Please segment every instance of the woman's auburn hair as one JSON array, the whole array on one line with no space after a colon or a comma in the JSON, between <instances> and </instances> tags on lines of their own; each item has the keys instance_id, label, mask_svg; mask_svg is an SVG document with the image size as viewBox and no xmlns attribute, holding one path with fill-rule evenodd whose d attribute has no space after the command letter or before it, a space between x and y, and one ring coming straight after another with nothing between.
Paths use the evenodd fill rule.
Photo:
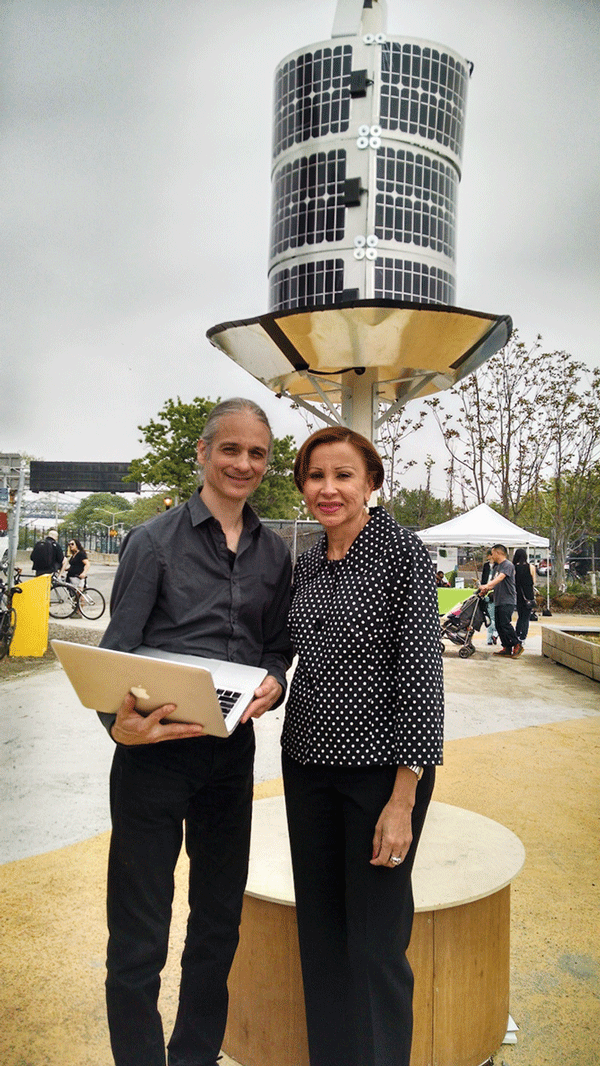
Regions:
<instances>
[{"instance_id":1,"label":"woman's auburn hair","mask_svg":"<svg viewBox=\"0 0 600 1066\"><path fill-rule=\"evenodd\" d=\"M379 489L384 482L384 468L381 458L374 446L367 438L356 432L343 426L337 427L326 427L313 433L300 447L295 460L293 475L297 487L301 493L307 478L311 455L315 447L322 444L348 443L359 452L365 464L367 471L373 482L373 490Z\"/></svg>"}]
</instances>

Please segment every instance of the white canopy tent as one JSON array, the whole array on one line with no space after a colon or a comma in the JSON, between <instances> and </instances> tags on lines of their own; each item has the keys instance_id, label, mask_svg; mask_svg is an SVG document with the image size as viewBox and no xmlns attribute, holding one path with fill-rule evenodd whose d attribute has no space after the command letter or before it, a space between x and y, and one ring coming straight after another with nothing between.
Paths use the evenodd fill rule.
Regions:
<instances>
[{"instance_id":1,"label":"white canopy tent","mask_svg":"<svg viewBox=\"0 0 600 1066\"><path fill-rule=\"evenodd\" d=\"M526 547L531 548L549 548L549 540L519 527L485 504L480 505L444 523L421 530L417 534L426 545L441 547L466 547L481 546L489 548L496 543L504 544L508 548ZM549 569L547 575L547 603L549 607Z\"/></svg>"},{"instance_id":2,"label":"white canopy tent","mask_svg":"<svg viewBox=\"0 0 600 1066\"><path fill-rule=\"evenodd\" d=\"M472 546L483 546L490 547L495 543L501 543L510 548L523 547L549 548L549 540L519 527L508 520L484 503L446 522L418 532L418 536L426 545L463 547Z\"/></svg>"}]
</instances>

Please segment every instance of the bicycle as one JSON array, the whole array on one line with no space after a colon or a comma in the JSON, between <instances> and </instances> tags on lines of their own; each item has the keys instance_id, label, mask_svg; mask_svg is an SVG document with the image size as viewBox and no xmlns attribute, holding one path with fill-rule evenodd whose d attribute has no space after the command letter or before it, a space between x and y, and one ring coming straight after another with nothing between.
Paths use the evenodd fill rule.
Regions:
<instances>
[{"instance_id":1,"label":"bicycle","mask_svg":"<svg viewBox=\"0 0 600 1066\"><path fill-rule=\"evenodd\" d=\"M15 584L9 589L4 581L0 577L0 660L10 653L10 647L14 634L16 623L16 612L12 604L14 595L23 591Z\"/></svg>"},{"instance_id":2,"label":"bicycle","mask_svg":"<svg viewBox=\"0 0 600 1066\"><path fill-rule=\"evenodd\" d=\"M22 568L18 567L14 567L13 580L14 585L19 585L22 581ZM4 559L0 564L0 574L8 575L8 560ZM6 583L0 575L0 586L1 584L5 589Z\"/></svg>"},{"instance_id":3,"label":"bicycle","mask_svg":"<svg viewBox=\"0 0 600 1066\"><path fill-rule=\"evenodd\" d=\"M86 583L82 588L78 588L70 583L62 580L57 575L52 575L49 611L50 617L58 619L65 619L80 613L83 617L89 620L99 619L104 613L106 606L105 598L99 590L87 587Z\"/></svg>"}]
</instances>

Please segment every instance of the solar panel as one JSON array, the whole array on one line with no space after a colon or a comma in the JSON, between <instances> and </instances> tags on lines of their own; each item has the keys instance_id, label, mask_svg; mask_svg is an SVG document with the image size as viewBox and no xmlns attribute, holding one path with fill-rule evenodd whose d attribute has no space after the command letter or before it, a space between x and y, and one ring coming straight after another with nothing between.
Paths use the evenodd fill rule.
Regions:
<instances>
[{"instance_id":1,"label":"solar panel","mask_svg":"<svg viewBox=\"0 0 600 1066\"><path fill-rule=\"evenodd\" d=\"M282 64L277 70L275 80L273 153L274 159L284 150L308 140L344 132L348 129L350 120L352 59L352 48L349 44L330 47L322 47L313 52L308 51Z\"/></svg>"},{"instance_id":2,"label":"solar panel","mask_svg":"<svg viewBox=\"0 0 600 1066\"><path fill-rule=\"evenodd\" d=\"M343 149L319 152L298 158L284 164L274 173L271 230L271 259L276 257L291 248L342 240L345 228L345 195L346 153Z\"/></svg>"},{"instance_id":3,"label":"solar panel","mask_svg":"<svg viewBox=\"0 0 600 1066\"><path fill-rule=\"evenodd\" d=\"M270 260L270 310L296 309L311 303L340 301L346 285L362 298L386 298L452 305L455 300L456 214L469 64L443 47L423 41L385 38L368 41L366 37L326 42L298 51L282 62L276 72Z\"/></svg>"},{"instance_id":4,"label":"solar panel","mask_svg":"<svg viewBox=\"0 0 600 1066\"><path fill-rule=\"evenodd\" d=\"M313 304L330 304L340 299L344 288L344 261L341 257L335 259L301 262L272 273L270 279L270 310L296 309Z\"/></svg>"},{"instance_id":5,"label":"solar panel","mask_svg":"<svg viewBox=\"0 0 600 1066\"><path fill-rule=\"evenodd\" d=\"M464 120L469 70L457 57L431 46L423 46L413 42L387 42L382 45L381 67L380 123L383 129L395 130L433 142L450 150L460 161L462 154Z\"/></svg>"},{"instance_id":6,"label":"solar panel","mask_svg":"<svg viewBox=\"0 0 600 1066\"><path fill-rule=\"evenodd\" d=\"M409 259L397 259L392 256L381 256L374 261L374 298L378 298L415 301L416 303L451 305L455 303L455 284L453 275L449 272L429 264Z\"/></svg>"},{"instance_id":7,"label":"solar panel","mask_svg":"<svg viewBox=\"0 0 600 1066\"><path fill-rule=\"evenodd\" d=\"M375 233L378 238L403 244L411 244L443 254L453 261L455 257L455 225L458 184L458 174L454 167L431 155L402 148L386 147L377 151L375 210Z\"/></svg>"}]
</instances>

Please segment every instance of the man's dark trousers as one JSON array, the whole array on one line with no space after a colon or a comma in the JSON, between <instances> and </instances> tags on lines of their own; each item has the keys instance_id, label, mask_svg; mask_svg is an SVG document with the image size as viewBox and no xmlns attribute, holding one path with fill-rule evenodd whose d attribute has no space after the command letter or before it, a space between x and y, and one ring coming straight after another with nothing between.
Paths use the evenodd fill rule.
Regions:
<instances>
[{"instance_id":1,"label":"man's dark trousers","mask_svg":"<svg viewBox=\"0 0 600 1066\"><path fill-rule=\"evenodd\" d=\"M516 609L516 604L501 604L495 603L495 623L502 646L506 648L512 648L519 644L519 641L511 621L512 615Z\"/></svg>"},{"instance_id":2,"label":"man's dark trousers","mask_svg":"<svg viewBox=\"0 0 600 1066\"><path fill-rule=\"evenodd\" d=\"M225 1029L228 1003L227 979L238 942L240 915L248 867L253 778L254 734L252 723L239 726L230 738L201 737L138 747L116 746L111 777L111 804L113 823L108 872L108 914L107 1005L113 1055L117 1066L166 1066L163 1026L157 1007L161 971L166 961L174 884L174 871L181 848L184 823L186 848L190 859L189 918L182 963L179 1008L169 1047L169 1066L215 1066Z\"/></svg>"}]
</instances>

